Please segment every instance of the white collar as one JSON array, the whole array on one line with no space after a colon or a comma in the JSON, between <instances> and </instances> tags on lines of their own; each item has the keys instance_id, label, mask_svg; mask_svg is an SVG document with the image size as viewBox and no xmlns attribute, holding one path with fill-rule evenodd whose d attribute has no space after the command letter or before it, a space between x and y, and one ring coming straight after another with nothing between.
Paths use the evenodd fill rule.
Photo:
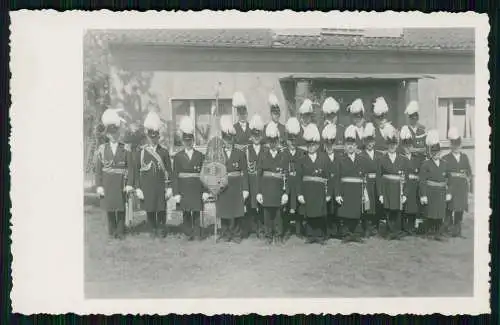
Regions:
<instances>
[{"instance_id":1,"label":"white collar","mask_svg":"<svg viewBox=\"0 0 500 325\"><path fill-rule=\"evenodd\" d=\"M348 155L349 158L354 161L356 154L354 151L353 153L349 154Z\"/></svg>"},{"instance_id":2,"label":"white collar","mask_svg":"<svg viewBox=\"0 0 500 325\"><path fill-rule=\"evenodd\" d=\"M334 159L334 154L336 153L332 152L330 153L328 153L328 157L332 160Z\"/></svg>"},{"instance_id":3,"label":"white collar","mask_svg":"<svg viewBox=\"0 0 500 325\"><path fill-rule=\"evenodd\" d=\"M452 154L453 154L456 159L457 157L457 159L461 157L461 152L456 153L452 152Z\"/></svg>"},{"instance_id":4,"label":"white collar","mask_svg":"<svg viewBox=\"0 0 500 325\"><path fill-rule=\"evenodd\" d=\"M374 155L374 150L373 149L371 150L366 150L366 152L372 159Z\"/></svg>"},{"instance_id":5,"label":"white collar","mask_svg":"<svg viewBox=\"0 0 500 325\"><path fill-rule=\"evenodd\" d=\"M192 155L194 151L194 149L192 148L186 148L183 150L187 153L185 154Z\"/></svg>"},{"instance_id":6,"label":"white collar","mask_svg":"<svg viewBox=\"0 0 500 325\"><path fill-rule=\"evenodd\" d=\"M270 152L273 157L273 158L277 155L278 151L275 149L269 149Z\"/></svg>"},{"instance_id":7,"label":"white collar","mask_svg":"<svg viewBox=\"0 0 500 325\"><path fill-rule=\"evenodd\" d=\"M261 146L261 144L253 144L253 147L255 151L256 151L260 150Z\"/></svg>"},{"instance_id":8,"label":"white collar","mask_svg":"<svg viewBox=\"0 0 500 325\"><path fill-rule=\"evenodd\" d=\"M438 159L432 159L433 162L437 165L439 165L440 161L439 157Z\"/></svg>"},{"instance_id":9,"label":"white collar","mask_svg":"<svg viewBox=\"0 0 500 325\"><path fill-rule=\"evenodd\" d=\"M294 149L290 149L289 147L289 151L292 156L294 156L296 152L296 151L295 147Z\"/></svg>"},{"instance_id":10,"label":"white collar","mask_svg":"<svg viewBox=\"0 0 500 325\"><path fill-rule=\"evenodd\" d=\"M315 153L308 153L309 157L314 160L316 159L317 155L316 151Z\"/></svg>"},{"instance_id":11,"label":"white collar","mask_svg":"<svg viewBox=\"0 0 500 325\"><path fill-rule=\"evenodd\" d=\"M241 128L246 128L247 122L245 121L241 122L243 121L239 121L239 124L243 127Z\"/></svg>"}]
</instances>

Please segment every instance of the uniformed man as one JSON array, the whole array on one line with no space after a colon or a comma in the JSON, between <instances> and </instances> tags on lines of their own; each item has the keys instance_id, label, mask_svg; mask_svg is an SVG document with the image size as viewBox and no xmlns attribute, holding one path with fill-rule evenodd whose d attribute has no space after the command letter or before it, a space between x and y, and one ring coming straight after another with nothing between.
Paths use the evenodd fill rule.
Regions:
<instances>
[{"instance_id":1,"label":"uniformed man","mask_svg":"<svg viewBox=\"0 0 500 325\"><path fill-rule=\"evenodd\" d=\"M426 130L424 126L419 123L419 106L417 101L412 101L408 103L405 113L408 119L408 126L414 140L414 149L415 154L420 155L424 158L426 157Z\"/></svg>"},{"instance_id":2,"label":"uniformed man","mask_svg":"<svg viewBox=\"0 0 500 325\"><path fill-rule=\"evenodd\" d=\"M242 92L235 92L232 99L232 106L236 109L238 117L238 122L234 123L234 128L236 133L234 139L234 145L236 149L245 151L248 144L250 144L250 133L249 124L247 120L248 116L246 100Z\"/></svg>"},{"instance_id":3,"label":"uniformed man","mask_svg":"<svg viewBox=\"0 0 500 325\"><path fill-rule=\"evenodd\" d=\"M328 195L333 198L335 195L335 184L337 184L338 168L340 158L340 154L335 152L336 142L336 138L338 131L334 123L329 123L323 128L322 133L323 144L325 152L328 157L329 168ZM328 237L336 237L340 236L341 225L340 221L337 217L337 207L334 199L327 203L327 227Z\"/></svg>"},{"instance_id":4,"label":"uniformed man","mask_svg":"<svg viewBox=\"0 0 500 325\"><path fill-rule=\"evenodd\" d=\"M344 234L343 242L351 242L349 241L363 242L363 239L355 232L361 217L370 204L368 193L366 189L366 167L367 163L365 158L357 153L357 142L358 132L355 125L351 125L346 128L344 135L345 150L346 154L342 156L339 162L338 181L335 200L339 204L338 213L338 217L342 219L343 225L347 228Z\"/></svg>"},{"instance_id":5,"label":"uniformed man","mask_svg":"<svg viewBox=\"0 0 500 325\"><path fill-rule=\"evenodd\" d=\"M371 203L369 209L365 210L362 216L363 231L366 237L372 236L378 234L380 220L384 217L384 210L382 205L378 202L377 198L379 197L377 187L377 175L379 168L380 159L384 154L374 149L376 142L376 129L372 123L367 123L364 129L363 138L364 146L364 150L361 151L360 155L365 158L366 164L366 189L368 193L369 200Z\"/></svg>"},{"instance_id":6,"label":"uniformed man","mask_svg":"<svg viewBox=\"0 0 500 325\"><path fill-rule=\"evenodd\" d=\"M258 193L257 182L258 184L257 167L257 163L265 149L265 148L262 144L263 139L264 123L259 115L254 115L250 121L249 126L251 135L250 137L252 144L248 146L246 150L249 184L249 198L247 202L247 206L245 228L245 236L253 230L256 232L258 238L263 238L264 234L264 217L262 208L258 202L256 197Z\"/></svg>"},{"instance_id":7,"label":"uniformed man","mask_svg":"<svg viewBox=\"0 0 500 325\"><path fill-rule=\"evenodd\" d=\"M387 115L389 110L387 103L383 97L377 97L373 105L373 113L375 125L375 142L374 149L384 154L387 150L387 145L386 141L383 136L383 131L386 125L390 124L387 119Z\"/></svg>"},{"instance_id":8,"label":"uniformed man","mask_svg":"<svg viewBox=\"0 0 500 325\"><path fill-rule=\"evenodd\" d=\"M282 150L286 145L286 133L285 126L281 123L279 122L281 114L279 103L278 99L274 93L270 93L268 100L270 108L271 122L268 123L273 123L277 126L279 133L279 149ZM264 143L268 143L267 138Z\"/></svg>"},{"instance_id":9,"label":"uniformed man","mask_svg":"<svg viewBox=\"0 0 500 325\"><path fill-rule=\"evenodd\" d=\"M226 241L241 242L242 236L241 230L243 221L245 201L249 198L249 194L247 160L244 152L234 147L234 140L236 133L235 129L232 123L232 117L229 115L223 115L220 119L220 125L224 147L225 163L228 179L227 187L218 195L216 203L216 213L221 219L222 233L220 239Z\"/></svg>"},{"instance_id":10,"label":"uniformed man","mask_svg":"<svg viewBox=\"0 0 500 325\"><path fill-rule=\"evenodd\" d=\"M356 139L355 137L358 154L363 148L363 133L366 122L364 118L364 105L361 99L357 98L348 107L348 111L350 112L352 123L351 125L354 125L356 133L355 132Z\"/></svg>"},{"instance_id":11,"label":"uniformed man","mask_svg":"<svg viewBox=\"0 0 500 325\"><path fill-rule=\"evenodd\" d=\"M382 203L386 212L386 220L388 228L388 239L400 239L403 235L401 229L401 214L404 205L407 199L407 191L406 187L409 167L408 160L402 155L398 154L397 150L398 144L397 131L391 125L384 129L384 138L386 139L388 150L380 159L379 168L379 180L377 183L380 203Z\"/></svg>"},{"instance_id":12,"label":"uniformed man","mask_svg":"<svg viewBox=\"0 0 500 325\"><path fill-rule=\"evenodd\" d=\"M262 205L264 214L264 232L265 238L268 243L282 243L284 234L283 230L282 207L288 203L288 192L287 179L288 167L285 153L278 150L279 146L279 131L275 123L269 123L266 128L265 134L269 145L269 150L265 150L261 155L257 164L258 172L258 193L256 196L257 201Z\"/></svg>"},{"instance_id":13,"label":"uniformed man","mask_svg":"<svg viewBox=\"0 0 500 325\"><path fill-rule=\"evenodd\" d=\"M185 235L191 240L198 240L202 238L201 227L200 213L203 209L203 201L208 200L209 194L203 190L203 186L200 180L200 173L203 162L203 154L193 148L194 138L194 123L190 117L184 116L180 122L179 128L182 133L183 150L176 153L173 160L173 172L172 179L173 195L177 203L177 209L183 211L183 226Z\"/></svg>"},{"instance_id":14,"label":"uniformed man","mask_svg":"<svg viewBox=\"0 0 500 325\"><path fill-rule=\"evenodd\" d=\"M102 121L109 141L99 146L97 154L96 169L96 177L97 193L102 200L102 207L107 212L108 228L108 233L111 238L123 238L125 231L125 215L126 197L133 189L133 174L131 153L126 149L124 144L119 142L119 128L122 121L115 109L107 109L102 116Z\"/></svg>"},{"instance_id":15,"label":"uniformed man","mask_svg":"<svg viewBox=\"0 0 500 325\"><path fill-rule=\"evenodd\" d=\"M322 109L324 120L321 132L327 125L332 124L336 127L335 143L333 148L336 153L340 154L344 153L343 136L345 128L342 124L338 123L338 113L340 106L338 102L332 97L327 97L322 105Z\"/></svg>"},{"instance_id":16,"label":"uniformed man","mask_svg":"<svg viewBox=\"0 0 500 325\"><path fill-rule=\"evenodd\" d=\"M306 151L308 150L307 141L303 138L303 134L305 129L308 125L313 124L313 102L309 99L305 99L299 108L299 116L301 127L301 132L299 136L296 141L296 146Z\"/></svg>"},{"instance_id":17,"label":"uniformed man","mask_svg":"<svg viewBox=\"0 0 500 325\"><path fill-rule=\"evenodd\" d=\"M420 203L425 206L426 227L427 233L431 238L438 240L442 240L442 224L446 214L446 201L450 201L452 197L448 191L447 180L447 169L446 162L440 158L441 150L439 140L439 133L435 130L430 130L427 134L426 139L426 143L430 159L425 160L421 167L419 178L420 182Z\"/></svg>"},{"instance_id":18,"label":"uniformed man","mask_svg":"<svg viewBox=\"0 0 500 325\"><path fill-rule=\"evenodd\" d=\"M402 217L402 221L403 231L408 235L414 235L417 229L416 223L420 224L421 220L417 220L417 216L420 216L421 207L420 207L419 184L419 173L423 160L423 156L414 153L414 139L408 126L406 125L401 128L400 135L401 154L407 158L409 165L406 187L407 198Z\"/></svg>"},{"instance_id":19,"label":"uniformed man","mask_svg":"<svg viewBox=\"0 0 500 325\"><path fill-rule=\"evenodd\" d=\"M297 195L298 182L297 173L297 165L300 160L306 153L306 151L296 146L296 143L300 135L301 129L300 123L297 118L291 116L286 123L287 139L287 146L284 151L287 160L288 170L289 171L288 176L289 200L287 208L287 212L284 222L285 234L287 237L290 233L294 232L296 236L302 236L303 232L302 225L303 219L298 208Z\"/></svg>"},{"instance_id":20,"label":"uniformed man","mask_svg":"<svg viewBox=\"0 0 500 325\"><path fill-rule=\"evenodd\" d=\"M307 143L308 153L303 157L299 163L297 172L299 180L299 186L297 191L298 197L298 201L303 207L303 214L305 219L306 229L307 243L317 243L324 244L326 239L326 228L327 204L332 198L329 192L329 158L324 152L318 151L321 141L319 130L315 124L310 124L305 127L303 136Z\"/></svg>"},{"instance_id":21,"label":"uniformed man","mask_svg":"<svg viewBox=\"0 0 500 325\"><path fill-rule=\"evenodd\" d=\"M144 127L148 142L138 153L138 157L134 158L135 166L135 181L136 195L141 201L141 208L146 211L148 223L152 237L164 237L166 234L166 206L167 201L172 195L171 180L172 174L171 161L168 149L159 144L161 123L159 115L155 112L149 112L144 121Z\"/></svg>"},{"instance_id":22,"label":"uniformed man","mask_svg":"<svg viewBox=\"0 0 500 325\"><path fill-rule=\"evenodd\" d=\"M451 222L451 235L454 237L462 237L462 223L464 211L468 211L468 196L472 174L470 164L467 155L461 152L461 137L456 127L451 127L448 132L448 138L451 144L451 152L444 157L447 168L449 193L451 193L451 200L448 206L448 218Z\"/></svg>"}]
</instances>

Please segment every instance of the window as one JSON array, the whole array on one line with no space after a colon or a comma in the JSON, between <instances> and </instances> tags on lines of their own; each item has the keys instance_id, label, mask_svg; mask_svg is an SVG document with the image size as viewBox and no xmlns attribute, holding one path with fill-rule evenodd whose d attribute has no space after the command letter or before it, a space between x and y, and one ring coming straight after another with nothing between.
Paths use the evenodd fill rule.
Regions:
<instances>
[{"instance_id":1,"label":"window","mask_svg":"<svg viewBox=\"0 0 500 325\"><path fill-rule=\"evenodd\" d=\"M465 139L474 139L474 110L475 102L474 98L439 98L438 103L439 107L437 117L438 128L441 139L447 139L448 129L454 125L458 130L460 135Z\"/></svg>"},{"instance_id":2,"label":"window","mask_svg":"<svg viewBox=\"0 0 500 325\"><path fill-rule=\"evenodd\" d=\"M190 116L195 124L194 128L195 128L194 136L195 140L195 146L204 146L208 143L210 120L210 116L216 109L216 103L215 99L198 99L194 100L190 99L176 99L172 101L172 114L175 125L174 140L174 146L178 147L182 145L181 136L179 129L179 125L180 121L183 116ZM218 115L230 114L234 116L231 99L219 99L218 102L219 108Z\"/></svg>"}]
</instances>

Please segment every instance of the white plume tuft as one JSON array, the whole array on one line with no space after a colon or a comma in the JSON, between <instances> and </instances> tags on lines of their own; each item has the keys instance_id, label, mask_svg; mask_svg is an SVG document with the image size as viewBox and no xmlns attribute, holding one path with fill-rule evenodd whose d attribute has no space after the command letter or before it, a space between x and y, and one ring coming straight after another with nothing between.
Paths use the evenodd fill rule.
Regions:
<instances>
[{"instance_id":1,"label":"white plume tuft","mask_svg":"<svg viewBox=\"0 0 500 325\"><path fill-rule=\"evenodd\" d=\"M293 134L299 134L300 132L300 124L299 120L295 117L290 117L292 118L289 118L286 124L286 129L288 133Z\"/></svg>"},{"instance_id":2,"label":"white plume tuft","mask_svg":"<svg viewBox=\"0 0 500 325\"><path fill-rule=\"evenodd\" d=\"M244 96L242 92L241 92L238 91L233 94L232 102L232 106L235 107L246 107L246 101Z\"/></svg>"},{"instance_id":3,"label":"white plume tuft","mask_svg":"<svg viewBox=\"0 0 500 325\"><path fill-rule=\"evenodd\" d=\"M370 137L374 137L375 135L375 128L373 124L373 123L370 122L366 124L363 133L363 137L365 138Z\"/></svg>"},{"instance_id":4,"label":"white plume tuft","mask_svg":"<svg viewBox=\"0 0 500 325\"><path fill-rule=\"evenodd\" d=\"M400 137L403 141L404 140L412 139L412 134L408 126L406 125L404 125L401 129L400 133Z\"/></svg>"},{"instance_id":5,"label":"white plume tuft","mask_svg":"<svg viewBox=\"0 0 500 325\"><path fill-rule=\"evenodd\" d=\"M120 126L120 124L122 120L115 109L106 109L102 115L101 120L104 125L107 126L111 125Z\"/></svg>"},{"instance_id":6,"label":"white plume tuft","mask_svg":"<svg viewBox=\"0 0 500 325\"><path fill-rule=\"evenodd\" d=\"M325 114L336 113L338 112L340 108L339 104L334 98L330 97L329 97L327 98L326 98L322 106L322 110Z\"/></svg>"},{"instance_id":7,"label":"white plume tuft","mask_svg":"<svg viewBox=\"0 0 500 325\"><path fill-rule=\"evenodd\" d=\"M277 96L273 93L272 93L269 95L268 102L271 107L278 106L279 106L279 102Z\"/></svg>"},{"instance_id":8,"label":"white plume tuft","mask_svg":"<svg viewBox=\"0 0 500 325\"><path fill-rule=\"evenodd\" d=\"M417 101L411 101L407 106L405 112L405 114L410 115L414 114L419 112L419 106Z\"/></svg>"},{"instance_id":9,"label":"white plume tuft","mask_svg":"<svg viewBox=\"0 0 500 325\"><path fill-rule=\"evenodd\" d=\"M349 125L345 130L344 134L344 138L350 138L355 139L357 134L356 127L353 125Z\"/></svg>"},{"instance_id":10,"label":"white plume tuft","mask_svg":"<svg viewBox=\"0 0 500 325\"><path fill-rule=\"evenodd\" d=\"M336 138L336 131L337 133L336 127L335 125L330 123L331 124L326 125L323 130L322 133L322 138L326 140L331 140Z\"/></svg>"},{"instance_id":11,"label":"white plume tuft","mask_svg":"<svg viewBox=\"0 0 500 325\"><path fill-rule=\"evenodd\" d=\"M307 113L311 113L313 112L313 108L312 106L313 104L311 100L309 99L305 99L301 106L300 105L299 112L301 114Z\"/></svg>"},{"instance_id":12,"label":"white plume tuft","mask_svg":"<svg viewBox=\"0 0 500 325\"><path fill-rule=\"evenodd\" d=\"M385 139L389 139L392 138L397 137L397 131L391 124L387 124L381 131L382 131L382 134Z\"/></svg>"},{"instance_id":13,"label":"white plume tuft","mask_svg":"<svg viewBox=\"0 0 500 325\"><path fill-rule=\"evenodd\" d=\"M144 121L144 128L152 130L157 131L160 129L162 123L160 118L156 112L149 112L146 117Z\"/></svg>"},{"instance_id":14,"label":"white plume tuft","mask_svg":"<svg viewBox=\"0 0 500 325\"><path fill-rule=\"evenodd\" d=\"M194 124L192 119L188 116L184 116L181 120L179 126L180 131L186 134L193 134L194 130Z\"/></svg>"},{"instance_id":15,"label":"white plume tuft","mask_svg":"<svg viewBox=\"0 0 500 325\"><path fill-rule=\"evenodd\" d=\"M261 131L264 129L264 124L260 116L260 115L255 114L257 115L252 116L252 117L249 123L249 128Z\"/></svg>"},{"instance_id":16,"label":"white plume tuft","mask_svg":"<svg viewBox=\"0 0 500 325\"><path fill-rule=\"evenodd\" d=\"M230 115L222 115L220 118L220 127L222 132L230 134L236 134L233 124L232 116Z\"/></svg>"},{"instance_id":17,"label":"white plume tuft","mask_svg":"<svg viewBox=\"0 0 500 325\"><path fill-rule=\"evenodd\" d=\"M359 99L354 100L349 107L349 109L350 113L355 114L359 113L364 112L364 106L362 100L358 98Z\"/></svg>"},{"instance_id":18,"label":"white plume tuft","mask_svg":"<svg viewBox=\"0 0 500 325\"><path fill-rule=\"evenodd\" d=\"M427 146L431 146L435 145L439 143L439 134L437 130L429 130L427 133L426 140L426 144Z\"/></svg>"},{"instance_id":19,"label":"white plume tuft","mask_svg":"<svg viewBox=\"0 0 500 325\"><path fill-rule=\"evenodd\" d=\"M274 138L279 137L279 131L276 123L272 123L271 121L266 127L265 133L266 137L270 138Z\"/></svg>"},{"instance_id":20,"label":"white plume tuft","mask_svg":"<svg viewBox=\"0 0 500 325\"><path fill-rule=\"evenodd\" d=\"M316 124L312 123L310 124L309 124L304 128L303 139L307 141L312 141L319 142L320 140L320 134Z\"/></svg>"},{"instance_id":21,"label":"white plume tuft","mask_svg":"<svg viewBox=\"0 0 500 325\"><path fill-rule=\"evenodd\" d=\"M389 108L387 104L387 103L383 97L379 97L374 101L373 111L375 115L379 116L383 114L388 112Z\"/></svg>"}]
</instances>

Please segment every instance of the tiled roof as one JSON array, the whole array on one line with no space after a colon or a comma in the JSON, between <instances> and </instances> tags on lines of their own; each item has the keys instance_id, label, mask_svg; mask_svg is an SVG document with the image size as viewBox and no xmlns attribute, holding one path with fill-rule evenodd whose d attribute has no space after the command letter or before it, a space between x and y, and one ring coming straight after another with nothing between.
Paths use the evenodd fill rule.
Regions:
<instances>
[{"instance_id":1,"label":"tiled roof","mask_svg":"<svg viewBox=\"0 0 500 325\"><path fill-rule=\"evenodd\" d=\"M390 49L423 50L447 50L470 51L474 50L474 29L470 28L411 28L403 30L401 37L372 37L357 35L320 34L310 35L299 33L276 34L272 30L262 29L234 29L222 30L218 29L188 30L181 29L159 30L108 30L104 31L108 41L115 44L157 44L187 46L214 47L278 48L303 49L341 49L378 50Z\"/></svg>"}]
</instances>

